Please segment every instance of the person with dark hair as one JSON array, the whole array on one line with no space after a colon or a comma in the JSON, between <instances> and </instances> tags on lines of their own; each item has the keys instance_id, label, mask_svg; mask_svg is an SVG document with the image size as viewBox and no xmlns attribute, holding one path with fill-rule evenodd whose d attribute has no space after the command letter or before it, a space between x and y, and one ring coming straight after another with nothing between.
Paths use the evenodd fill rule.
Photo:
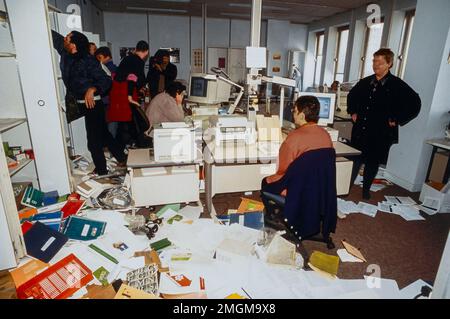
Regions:
<instances>
[{"instance_id":1,"label":"person with dark hair","mask_svg":"<svg viewBox=\"0 0 450 319\"><path fill-rule=\"evenodd\" d=\"M95 43L94 42L90 42L89 45L89 54L93 56L94 56L97 49L97 47Z\"/></svg>"},{"instance_id":2,"label":"person with dark hair","mask_svg":"<svg viewBox=\"0 0 450 319\"><path fill-rule=\"evenodd\" d=\"M99 47L95 52L95 56L97 60L101 63L102 67L109 76L113 77L117 71L117 67L114 63L112 59L112 57L111 50L107 47Z\"/></svg>"},{"instance_id":3,"label":"person with dark hair","mask_svg":"<svg viewBox=\"0 0 450 319\"><path fill-rule=\"evenodd\" d=\"M352 185L356 178L363 163L364 164L363 199L370 199L370 189L380 165L386 165L391 146L398 143L399 126L404 126L419 114L421 107L421 100L418 94L402 80L390 73L394 60L394 53L389 49L381 49L374 53L373 64L374 75L362 79L353 87L348 96L347 111L352 117L353 125L351 141L351 145L361 151L362 155L354 161L352 176Z\"/></svg>"},{"instance_id":4,"label":"person with dark hair","mask_svg":"<svg viewBox=\"0 0 450 319\"><path fill-rule=\"evenodd\" d=\"M334 147L329 134L324 128L317 125L319 120L320 106L319 100L313 96L301 96L296 102L292 110L294 120L297 128L289 134L281 146L279 152L278 165L276 174L265 178L262 183L262 191L270 187L270 184L279 181L285 174L290 164L303 154L309 151Z\"/></svg>"},{"instance_id":5,"label":"person with dark hair","mask_svg":"<svg viewBox=\"0 0 450 319\"><path fill-rule=\"evenodd\" d=\"M145 41L139 41L133 53L123 58L118 68L114 79L113 86L110 96L110 107L107 114L108 122L119 122L117 137L118 141L124 145L136 143L141 144L144 133L138 131L133 121L133 115L136 114L136 108L141 108L138 97L146 82L144 67L149 54L149 44Z\"/></svg>"},{"instance_id":6,"label":"person with dark hair","mask_svg":"<svg viewBox=\"0 0 450 319\"><path fill-rule=\"evenodd\" d=\"M149 86L151 98L153 98L157 95L165 90L176 79L177 75L177 68L174 64L170 63L170 55L169 51L165 50L158 50L155 55L150 62L150 67L147 75L147 79Z\"/></svg>"},{"instance_id":7,"label":"person with dark hair","mask_svg":"<svg viewBox=\"0 0 450 319\"><path fill-rule=\"evenodd\" d=\"M115 75L117 71L117 66L113 63L111 51L108 47L101 47L96 50L95 55L96 59L100 62L100 64L107 75L114 79ZM108 129L114 138L116 138L118 127L118 122L108 122ZM110 103L109 96L104 96L102 99L107 111Z\"/></svg>"},{"instance_id":8,"label":"person with dark hair","mask_svg":"<svg viewBox=\"0 0 450 319\"><path fill-rule=\"evenodd\" d=\"M149 132L155 124L166 122L179 122L184 120L184 112L182 107L182 103L186 88L187 87L177 81L173 81L166 90L166 91L159 94L151 100L151 102L146 111L146 114L150 124Z\"/></svg>"},{"instance_id":9,"label":"person with dark hair","mask_svg":"<svg viewBox=\"0 0 450 319\"><path fill-rule=\"evenodd\" d=\"M63 80L66 87L66 104L73 100L86 107L85 120L88 147L95 165L95 173L99 175L105 175L108 173L104 154L103 147L107 146L109 150L119 163L119 166L125 166L126 156L121 148L108 131L105 119L105 108L101 97L107 95L111 87L111 79L102 69L95 57L89 54L89 41L85 35L74 30L65 37L52 30L53 43L54 47L61 56L61 60L60 64Z\"/></svg>"}]
</instances>

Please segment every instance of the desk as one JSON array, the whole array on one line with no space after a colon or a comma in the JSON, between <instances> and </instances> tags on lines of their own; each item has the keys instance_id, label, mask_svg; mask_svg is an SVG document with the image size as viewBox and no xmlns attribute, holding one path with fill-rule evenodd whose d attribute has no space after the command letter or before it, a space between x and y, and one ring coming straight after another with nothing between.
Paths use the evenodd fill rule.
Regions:
<instances>
[{"instance_id":1,"label":"desk","mask_svg":"<svg viewBox=\"0 0 450 319\"><path fill-rule=\"evenodd\" d=\"M275 174L277 166L278 149L269 149L269 152L257 146L257 144L250 145L240 144L239 145L229 144L217 147L213 141L206 145L204 150L205 184L206 206L207 212L213 215L216 213L212 201L215 194L239 192L252 191L256 191L260 190L262 178ZM343 195L348 194L350 187L351 173L353 166L353 162L342 157L347 156L353 156L361 154L361 152L349 146L339 142L335 142L334 146L336 150L337 158L336 165L337 185L338 195Z\"/></svg>"},{"instance_id":2,"label":"desk","mask_svg":"<svg viewBox=\"0 0 450 319\"><path fill-rule=\"evenodd\" d=\"M450 140L444 139L432 139L425 142L433 147L432 153L429 164L426 177L426 182L428 182L430 176L431 170L435 155L438 149L441 149L450 152ZM442 182L447 185L449 179L450 165L450 159L447 163L446 169L444 174L444 178Z\"/></svg>"},{"instance_id":3,"label":"desk","mask_svg":"<svg viewBox=\"0 0 450 319\"><path fill-rule=\"evenodd\" d=\"M199 202L199 166L203 160L200 150L196 161L186 162L181 163L177 162L159 163L155 162L153 156L151 149L136 149L129 152L127 164L131 179L131 193L136 207L159 205L188 202Z\"/></svg>"}]
</instances>

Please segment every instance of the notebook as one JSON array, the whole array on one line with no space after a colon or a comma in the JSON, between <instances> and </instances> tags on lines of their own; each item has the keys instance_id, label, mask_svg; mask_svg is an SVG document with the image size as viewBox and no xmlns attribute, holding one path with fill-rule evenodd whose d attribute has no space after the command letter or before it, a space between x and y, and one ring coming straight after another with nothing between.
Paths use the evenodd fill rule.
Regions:
<instances>
[{"instance_id":1,"label":"notebook","mask_svg":"<svg viewBox=\"0 0 450 319\"><path fill-rule=\"evenodd\" d=\"M22 199L21 204L28 207L41 207L45 205L43 203L44 193L30 186L25 190L25 192Z\"/></svg>"},{"instance_id":2,"label":"notebook","mask_svg":"<svg viewBox=\"0 0 450 319\"><path fill-rule=\"evenodd\" d=\"M261 230L264 226L264 216L263 212L248 212L246 213L241 213L243 214L238 213L232 214L229 215L230 225L236 223L246 227L252 228L257 230Z\"/></svg>"},{"instance_id":3,"label":"notebook","mask_svg":"<svg viewBox=\"0 0 450 319\"><path fill-rule=\"evenodd\" d=\"M58 232L38 221L24 234L24 238L27 251L29 255L47 263L55 256L68 240L68 237Z\"/></svg>"},{"instance_id":4,"label":"notebook","mask_svg":"<svg viewBox=\"0 0 450 319\"><path fill-rule=\"evenodd\" d=\"M31 221L34 222L38 221L53 229L57 231L59 231L61 225L62 217L62 212L58 211L57 212L43 213L37 214L33 216Z\"/></svg>"},{"instance_id":5,"label":"notebook","mask_svg":"<svg viewBox=\"0 0 450 319\"><path fill-rule=\"evenodd\" d=\"M44 193L43 200L43 206L53 205L54 204L58 202L59 195L57 191L56 190L54 191Z\"/></svg>"},{"instance_id":6,"label":"notebook","mask_svg":"<svg viewBox=\"0 0 450 319\"><path fill-rule=\"evenodd\" d=\"M70 239L86 241L95 239L104 234L106 226L106 222L98 221L78 216L71 215L68 219L63 226L62 233L66 235Z\"/></svg>"},{"instance_id":7,"label":"notebook","mask_svg":"<svg viewBox=\"0 0 450 319\"><path fill-rule=\"evenodd\" d=\"M65 219L70 216L72 215L76 215L81 209L84 206L85 202L84 200L68 200L67 202L61 210L63 213L63 217L61 218Z\"/></svg>"}]
</instances>

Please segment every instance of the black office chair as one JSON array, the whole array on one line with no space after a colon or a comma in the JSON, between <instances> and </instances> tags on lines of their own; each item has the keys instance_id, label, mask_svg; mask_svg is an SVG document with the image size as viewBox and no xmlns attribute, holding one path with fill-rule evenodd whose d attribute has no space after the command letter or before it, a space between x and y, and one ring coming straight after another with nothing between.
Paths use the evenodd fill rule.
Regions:
<instances>
[{"instance_id":1,"label":"black office chair","mask_svg":"<svg viewBox=\"0 0 450 319\"><path fill-rule=\"evenodd\" d=\"M330 233L335 231L337 220L336 171L335 161L336 157L334 149L322 149L305 153L290 165L284 177L278 182L277 189L287 189L287 197L262 190L261 197L265 205L265 225L276 230L286 231L286 239L293 241L298 245L303 241L308 240L326 243L328 249L335 249ZM305 221L312 225L300 225ZM298 209L299 205L304 206L306 209ZM285 214L285 210L288 205L289 212Z\"/></svg>"}]
</instances>

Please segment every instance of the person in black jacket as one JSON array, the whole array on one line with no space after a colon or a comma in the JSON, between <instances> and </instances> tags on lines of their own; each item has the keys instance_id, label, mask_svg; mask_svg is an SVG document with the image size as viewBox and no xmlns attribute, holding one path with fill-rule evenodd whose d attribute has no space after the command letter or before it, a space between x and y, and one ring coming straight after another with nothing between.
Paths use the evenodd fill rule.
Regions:
<instances>
[{"instance_id":1,"label":"person in black jacket","mask_svg":"<svg viewBox=\"0 0 450 319\"><path fill-rule=\"evenodd\" d=\"M63 80L66 87L66 102L69 95L73 96L79 104L83 104L86 108L85 121L88 147L95 165L95 173L99 175L105 175L108 173L103 148L106 145L110 151L119 163L119 166L125 166L126 156L122 148L115 141L107 128L105 117L105 107L101 99L101 97L106 95L111 88L112 80L103 70L96 58L89 54L89 42L86 36L79 32L73 31L65 37L52 30L53 43L54 47L61 56L60 64Z\"/></svg>"},{"instance_id":2,"label":"person in black jacket","mask_svg":"<svg viewBox=\"0 0 450 319\"><path fill-rule=\"evenodd\" d=\"M147 79L149 86L151 98L153 98L158 94L164 91L176 79L177 75L177 68L174 64L170 63L170 56L169 51L165 50L158 50L155 55L150 62L150 67L147 75Z\"/></svg>"},{"instance_id":3,"label":"person in black jacket","mask_svg":"<svg viewBox=\"0 0 450 319\"><path fill-rule=\"evenodd\" d=\"M145 63L149 54L149 45L146 41L142 40L136 44L135 51L124 58L121 62L116 72L115 80L119 82L127 82L128 92L128 101L132 112L136 110L136 108L140 108L140 102L135 100L146 84L145 69ZM117 137L118 141L124 145L136 143L139 146L145 146L145 132L138 132L134 121L130 122L119 122Z\"/></svg>"},{"instance_id":4,"label":"person in black jacket","mask_svg":"<svg viewBox=\"0 0 450 319\"><path fill-rule=\"evenodd\" d=\"M389 70L393 67L394 53L389 49L380 49L374 54L373 65L374 75L364 78L353 87L348 96L348 106L347 111L352 117L353 125L351 141L351 145L362 152L361 156L355 160L352 175L353 184L362 164L364 164L363 199L370 199L370 189L380 165L386 165L391 146L398 143L399 127L407 124L419 114L421 107L421 100L418 94L401 79L391 74Z\"/></svg>"}]
</instances>

